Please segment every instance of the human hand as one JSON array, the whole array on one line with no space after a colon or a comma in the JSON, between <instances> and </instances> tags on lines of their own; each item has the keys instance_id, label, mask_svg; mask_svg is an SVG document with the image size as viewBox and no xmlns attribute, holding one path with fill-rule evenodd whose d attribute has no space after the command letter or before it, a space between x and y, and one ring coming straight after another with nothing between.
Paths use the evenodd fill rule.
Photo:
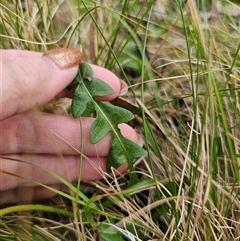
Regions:
<instances>
[{"instance_id":1,"label":"human hand","mask_svg":"<svg viewBox=\"0 0 240 241\"><path fill-rule=\"evenodd\" d=\"M58 115L43 113L35 109L46 103L55 97L70 97L74 93L67 91L67 87L77 74L79 61L75 61L75 67L60 69L59 66L48 57L36 52L16 50L1 50L1 73L0 138L0 204L15 202L22 202L51 197L56 194L38 184L48 185L60 190L63 186L54 174L58 175L70 182L75 182L80 175L82 181L101 179L101 170L106 172L106 161L110 146L111 136L110 134L96 144L92 144L89 139L89 134L90 128L94 120L93 118L82 118L81 123L70 116ZM94 73L94 77L101 79L111 86L115 93L101 98L101 100L109 101L117 97L127 89L125 85L111 72L103 68L92 65ZM129 126L122 123L119 127L123 135L133 141L138 143L138 136L134 130ZM82 144L83 158L81 165L79 152ZM123 165L117 171L123 172L127 166ZM80 56L76 53L76 59Z\"/></svg>"}]
</instances>

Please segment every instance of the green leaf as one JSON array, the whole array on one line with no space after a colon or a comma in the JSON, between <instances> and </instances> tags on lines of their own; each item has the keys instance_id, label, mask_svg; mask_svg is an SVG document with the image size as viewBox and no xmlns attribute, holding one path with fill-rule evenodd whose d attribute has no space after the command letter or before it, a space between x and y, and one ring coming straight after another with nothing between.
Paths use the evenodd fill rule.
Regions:
<instances>
[{"instance_id":1,"label":"green leaf","mask_svg":"<svg viewBox=\"0 0 240 241\"><path fill-rule=\"evenodd\" d=\"M135 143L124 137L122 135L118 127L120 123L128 122L134 118L134 115L129 111L120 107L115 106L108 103L103 103L99 101L95 100L94 105L95 103L97 113L97 117L92 126L90 132L90 138L91 142L95 144L105 136L107 135L109 131L112 131L113 135L111 143L110 153L109 153L107 165L107 171L110 172L112 167L116 168L126 162L132 162L136 158L145 155L145 150Z\"/></svg>"},{"instance_id":2,"label":"green leaf","mask_svg":"<svg viewBox=\"0 0 240 241\"><path fill-rule=\"evenodd\" d=\"M141 147L137 144L122 136L120 132L120 130L118 135L114 134L112 138L110 152L108 156L107 163L107 171L109 172L111 171L111 167L117 168L121 165L126 162L131 162L136 158L140 157L146 154L146 151Z\"/></svg>"},{"instance_id":3,"label":"green leaf","mask_svg":"<svg viewBox=\"0 0 240 241\"><path fill-rule=\"evenodd\" d=\"M88 103L92 100L92 96L101 96L113 93L113 91L111 87L101 80L99 79L93 78L91 81L87 80L81 81L77 81L79 84L76 89L73 96L72 104L71 108L73 117L76 118L80 117L83 114L87 107ZM78 77L76 78L78 78L82 75L78 75ZM85 91L88 89L89 93Z\"/></svg>"},{"instance_id":4,"label":"green leaf","mask_svg":"<svg viewBox=\"0 0 240 241\"><path fill-rule=\"evenodd\" d=\"M103 81L99 79L95 78L90 79L92 80L87 80L87 78L84 82L85 87L89 90L89 93L93 96L101 96L108 95L113 93L113 89L107 84Z\"/></svg>"},{"instance_id":5,"label":"green leaf","mask_svg":"<svg viewBox=\"0 0 240 241\"><path fill-rule=\"evenodd\" d=\"M106 230L102 230L100 233L101 238L105 241L124 241L123 237L122 237L121 233L120 233L116 231L112 231L112 230L110 231Z\"/></svg>"},{"instance_id":6,"label":"green leaf","mask_svg":"<svg viewBox=\"0 0 240 241\"><path fill-rule=\"evenodd\" d=\"M92 126L90 132L90 138L91 142L95 144L96 143L104 137L111 129L114 133L118 132L118 124L130 121L134 118L134 116L131 112L127 110L113 105L108 103L104 103L97 100L94 101L95 108L97 112L97 117Z\"/></svg>"},{"instance_id":7,"label":"green leaf","mask_svg":"<svg viewBox=\"0 0 240 241\"><path fill-rule=\"evenodd\" d=\"M72 82L67 86L67 89L70 90L79 83L81 82L82 76L81 78L81 73L79 70L76 76Z\"/></svg>"},{"instance_id":8,"label":"green leaf","mask_svg":"<svg viewBox=\"0 0 240 241\"><path fill-rule=\"evenodd\" d=\"M101 222L100 229L100 237L105 241L124 241L124 240L121 233L119 232L113 228L110 227L108 223L104 222L102 224Z\"/></svg>"},{"instance_id":9,"label":"green leaf","mask_svg":"<svg viewBox=\"0 0 240 241\"><path fill-rule=\"evenodd\" d=\"M93 71L90 65L86 63L85 64L84 62L80 64L79 70L82 80L84 80L86 78L92 78L93 76Z\"/></svg>"},{"instance_id":10,"label":"green leaf","mask_svg":"<svg viewBox=\"0 0 240 241\"><path fill-rule=\"evenodd\" d=\"M110 132L112 133L112 138L110 150L107 163L107 171L111 172L111 167L117 168L124 163L128 162L129 166L132 167L132 163L135 158L142 156L146 154L145 150L135 143L124 137L122 135L118 126L119 124L128 122L134 118L134 116L131 112L127 110L113 105L109 103L99 101L94 97L108 95L114 92L113 91L112 88L103 81L99 79L93 77L93 72L91 66L85 63L82 63L79 68L79 71L76 77L78 80L74 79L72 83L79 83L74 93L71 108L71 112L73 117L77 118L83 115L86 111L86 110L90 103L94 108L97 116L94 122L91 127L90 132L90 141L94 144L98 142L103 138Z\"/></svg>"},{"instance_id":11,"label":"green leaf","mask_svg":"<svg viewBox=\"0 0 240 241\"><path fill-rule=\"evenodd\" d=\"M73 117L76 118L80 117L86 109L88 104L91 100L91 96L85 91L84 90L83 82L80 82L76 89L74 93L72 102L71 106L72 112Z\"/></svg>"}]
</instances>

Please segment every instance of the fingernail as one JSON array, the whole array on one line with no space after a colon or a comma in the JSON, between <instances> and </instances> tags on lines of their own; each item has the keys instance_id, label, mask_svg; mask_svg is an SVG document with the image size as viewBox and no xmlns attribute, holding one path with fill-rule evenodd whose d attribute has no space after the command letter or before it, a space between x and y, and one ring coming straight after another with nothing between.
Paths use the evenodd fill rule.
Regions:
<instances>
[{"instance_id":1,"label":"fingernail","mask_svg":"<svg viewBox=\"0 0 240 241\"><path fill-rule=\"evenodd\" d=\"M120 80L121 86L121 88L118 96L124 96L128 91L128 86L126 82L122 80Z\"/></svg>"},{"instance_id":2,"label":"fingernail","mask_svg":"<svg viewBox=\"0 0 240 241\"><path fill-rule=\"evenodd\" d=\"M64 69L71 68L80 64L82 59L82 54L79 50L72 48L56 48L43 53L43 57L45 57L55 68L60 69Z\"/></svg>"},{"instance_id":3,"label":"fingernail","mask_svg":"<svg viewBox=\"0 0 240 241\"><path fill-rule=\"evenodd\" d=\"M138 145L142 147L143 147L144 143L144 141L143 137L139 134L137 134L138 140Z\"/></svg>"}]
</instances>

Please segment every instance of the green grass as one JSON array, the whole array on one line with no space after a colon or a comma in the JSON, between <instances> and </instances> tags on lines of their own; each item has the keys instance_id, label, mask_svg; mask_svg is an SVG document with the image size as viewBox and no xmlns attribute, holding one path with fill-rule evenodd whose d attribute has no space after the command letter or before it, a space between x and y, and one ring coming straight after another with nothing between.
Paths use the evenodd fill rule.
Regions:
<instances>
[{"instance_id":1,"label":"green grass","mask_svg":"<svg viewBox=\"0 0 240 241\"><path fill-rule=\"evenodd\" d=\"M49 200L29 205L13 205L0 208L0 240L50 240L177 240L240 240L240 167L239 152L240 136L239 99L240 63L239 59L240 39L238 17L234 17L231 10L219 12L219 6L231 6L239 9L238 5L229 1L189 1L184 5L181 0L171 1L163 1L163 7L158 9L160 1L105 1L101 4L97 1L32 1L0 2L0 47L41 51L60 46L70 46L82 50L85 61L97 64L108 68L127 81L131 90L125 98L136 106L135 110L136 118L132 124L145 138L145 148L148 154L135 162L135 171L140 179L139 183L132 186L126 185L133 174L129 171L118 177L110 177L96 182L80 183L80 190L60 177L56 177L71 189L71 195L55 190L61 198L61 204L54 204ZM206 17L210 10L216 13L211 19Z\"/></svg>"}]
</instances>

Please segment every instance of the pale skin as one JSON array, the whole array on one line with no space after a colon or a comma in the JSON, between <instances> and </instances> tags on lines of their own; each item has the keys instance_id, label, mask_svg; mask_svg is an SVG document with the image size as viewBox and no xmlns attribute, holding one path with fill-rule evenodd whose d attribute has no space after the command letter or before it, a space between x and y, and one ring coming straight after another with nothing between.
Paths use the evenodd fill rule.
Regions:
<instances>
[{"instance_id":1,"label":"pale skin","mask_svg":"<svg viewBox=\"0 0 240 241\"><path fill-rule=\"evenodd\" d=\"M49 172L53 172L71 182L76 182L80 174L82 181L102 179L102 175L106 170L106 161L110 146L111 136L110 134L104 138L96 145L91 144L89 137L89 130L93 121L93 118L82 118L82 136L80 136L80 125L79 120L65 115L58 115L43 113L37 110L38 107L46 103L55 97L71 97L72 92L68 92L66 88L76 75L78 70L78 66L62 70L55 68L46 58L42 57L42 53L28 51L12 50L0 50L0 96L1 100L0 113L0 204L16 202L29 202L35 199L52 198L56 194L39 185L39 183L53 187L62 190L64 185ZM114 91L113 94L100 98L106 101L114 99L118 96L123 86L117 76L108 70L93 65L94 76L101 79L111 86ZM123 135L136 143L138 142L138 136L134 130L126 124L122 124L120 128ZM81 172L79 172L80 168L79 153L81 143L83 143L83 151L84 157L81 166ZM123 172L127 166L123 165L118 170L119 173Z\"/></svg>"}]
</instances>

